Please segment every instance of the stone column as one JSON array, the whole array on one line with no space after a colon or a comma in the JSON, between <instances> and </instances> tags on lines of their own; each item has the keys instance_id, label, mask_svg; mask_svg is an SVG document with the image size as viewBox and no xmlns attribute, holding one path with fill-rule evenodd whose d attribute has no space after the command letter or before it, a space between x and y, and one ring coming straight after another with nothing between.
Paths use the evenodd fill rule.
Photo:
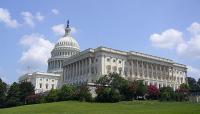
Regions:
<instances>
[{"instance_id":1,"label":"stone column","mask_svg":"<svg viewBox=\"0 0 200 114\"><path fill-rule=\"evenodd\" d=\"M138 60L136 60L137 62L137 77L139 77L140 76L139 71L138 64Z\"/></svg>"},{"instance_id":2,"label":"stone column","mask_svg":"<svg viewBox=\"0 0 200 114\"><path fill-rule=\"evenodd\" d=\"M145 62L141 61L142 67L142 78L146 77L144 75L144 63Z\"/></svg>"},{"instance_id":3,"label":"stone column","mask_svg":"<svg viewBox=\"0 0 200 114\"><path fill-rule=\"evenodd\" d=\"M156 75L155 79L157 80L158 77L157 72L157 63L155 66Z\"/></svg>"},{"instance_id":4,"label":"stone column","mask_svg":"<svg viewBox=\"0 0 200 114\"><path fill-rule=\"evenodd\" d=\"M149 64L150 63L146 62L146 66L147 70L146 69L147 73L147 77L145 78L149 79Z\"/></svg>"},{"instance_id":5,"label":"stone column","mask_svg":"<svg viewBox=\"0 0 200 114\"><path fill-rule=\"evenodd\" d=\"M91 57L89 57L89 75L91 75Z\"/></svg>"},{"instance_id":6,"label":"stone column","mask_svg":"<svg viewBox=\"0 0 200 114\"><path fill-rule=\"evenodd\" d=\"M152 69L151 75L151 79L154 77L153 72L154 72L153 65L152 63L151 65L151 71Z\"/></svg>"},{"instance_id":7,"label":"stone column","mask_svg":"<svg viewBox=\"0 0 200 114\"><path fill-rule=\"evenodd\" d=\"M133 60L131 60L131 70L132 74L131 72L132 76L130 77L133 77L134 72L133 74L134 70L133 72Z\"/></svg>"}]
</instances>

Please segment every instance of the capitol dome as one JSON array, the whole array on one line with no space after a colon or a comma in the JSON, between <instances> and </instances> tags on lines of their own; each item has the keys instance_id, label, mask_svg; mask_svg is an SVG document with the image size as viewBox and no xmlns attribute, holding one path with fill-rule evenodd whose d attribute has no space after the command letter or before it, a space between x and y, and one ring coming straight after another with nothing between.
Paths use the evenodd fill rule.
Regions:
<instances>
[{"instance_id":1,"label":"capitol dome","mask_svg":"<svg viewBox=\"0 0 200 114\"><path fill-rule=\"evenodd\" d=\"M64 47L73 48L79 50L80 50L79 44L78 43L70 34L70 29L68 26L65 30L65 35L59 39L57 45L56 43L55 48L59 48Z\"/></svg>"},{"instance_id":2,"label":"capitol dome","mask_svg":"<svg viewBox=\"0 0 200 114\"><path fill-rule=\"evenodd\" d=\"M63 36L59 39L51 53L51 57L48 61L48 72L55 73L61 73L62 71L62 64L64 61L66 59L80 52L80 48L78 42L72 37L70 33L71 31L71 29L69 25L69 21L68 20L67 27L65 29L65 35Z\"/></svg>"}]
</instances>

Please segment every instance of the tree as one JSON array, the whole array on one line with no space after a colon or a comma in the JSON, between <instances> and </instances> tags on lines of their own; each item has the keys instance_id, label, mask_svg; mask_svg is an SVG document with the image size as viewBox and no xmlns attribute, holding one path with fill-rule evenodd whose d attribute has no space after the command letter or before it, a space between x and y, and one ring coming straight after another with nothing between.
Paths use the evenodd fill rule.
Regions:
<instances>
[{"instance_id":1,"label":"tree","mask_svg":"<svg viewBox=\"0 0 200 114\"><path fill-rule=\"evenodd\" d=\"M189 90L189 86L186 84L181 84L179 88L179 89L176 90L176 100L179 101L187 101L188 100Z\"/></svg>"},{"instance_id":2,"label":"tree","mask_svg":"<svg viewBox=\"0 0 200 114\"><path fill-rule=\"evenodd\" d=\"M156 88L158 87L154 85L150 85L147 87L148 99L154 99L155 100L156 98L157 100L160 94L160 92L158 88Z\"/></svg>"},{"instance_id":3,"label":"tree","mask_svg":"<svg viewBox=\"0 0 200 114\"><path fill-rule=\"evenodd\" d=\"M34 86L30 83L32 82L23 82L19 84L20 96L20 101L26 104L25 102L25 98L30 95L33 95L34 93Z\"/></svg>"},{"instance_id":4,"label":"tree","mask_svg":"<svg viewBox=\"0 0 200 114\"><path fill-rule=\"evenodd\" d=\"M160 90L160 100L163 101L169 101L173 100L174 94L173 88L169 87L162 87Z\"/></svg>"},{"instance_id":5,"label":"tree","mask_svg":"<svg viewBox=\"0 0 200 114\"><path fill-rule=\"evenodd\" d=\"M121 96L119 90L117 89L113 89L112 87L109 94L110 98L110 102L119 102L121 100Z\"/></svg>"},{"instance_id":6,"label":"tree","mask_svg":"<svg viewBox=\"0 0 200 114\"><path fill-rule=\"evenodd\" d=\"M199 88L197 83L195 79L191 77L187 77L188 84L190 88L190 90L198 90Z\"/></svg>"},{"instance_id":7,"label":"tree","mask_svg":"<svg viewBox=\"0 0 200 114\"><path fill-rule=\"evenodd\" d=\"M121 100L121 96L119 90L117 89L112 88L108 87L98 87L96 90L97 95L96 100L98 102L119 102Z\"/></svg>"},{"instance_id":8,"label":"tree","mask_svg":"<svg viewBox=\"0 0 200 114\"><path fill-rule=\"evenodd\" d=\"M147 90L147 86L145 85L144 84L142 80L138 80L137 83L137 89L136 94L137 98L143 98L144 100L144 95L146 94Z\"/></svg>"},{"instance_id":9,"label":"tree","mask_svg":"<svg viewBox=\"0 0 200 114\"><path fill-rule=\"evenodd\" d=\"M109 75L106 75L101 77L96 81L96 84L103 86L107 86L110 85L111 78L110 80Z\"/></svg>"},{"instance_id":10,"label":"tree","mask_svg":"<svg viewBox=\"0 0 200 114\"><path fill-rule=\"evenodd\" d=\"M72 100L74 95L75 95L75 87L70 85L63 85L61 89L59 90L58 95L58 99L61 101Z\"/></svg>"},{"instance_id":11,"label":"tree","mask_svg":"<svg viewBox=\"0 0 200 114\"><path fill-rule=\"evenodd\" d=\"M127 86L123 86L125 87L121 90L122 98L124 100L131 100L136 99L136 94L138 86L136 81L132 81L134 82L130 81Z\"/></svg>"},{"instance_id":12,"label":"tree","mask_svg":"<svg viewBox=\"0 0 200 114\"><path fill-rule=\"evenodd\" d=\"M58 95L59 91L55 89L51 89L53 90L50 90L48 94L47 95L46 97L45 95L45 101L48 102L54 102L58 101L58 97L59 99Z\"/></svg>"},{"instance_id":13,"label":"tree","mask_svg":"<svg viewBox=\"0 0 200 114\"><path fill-rule=\"evenodd\" d=\"M6 106L8 107L12 106L16 106L22 104L20 101L20 93L19 84L15 82L10 86L10 87L7 94L6 101Z\"/></svg>"},{"instance_id":14,"label":"tree","mask_svg":"<svg viewBox=\"0 0 200 114\"><path fill-rule=\"evenodd\" d=\"M4 107L5 103L4 105L6 99L7 85L7 84L0 79L0 107Z\"/></svg>"},{"instance_id":15,"label":"tree","mask_svg":"<svg viewBox=\"0 0 200 114\"><path fill-rule=\"evenodd\" d=\"M200 77L197 82L198 88L199 92L200 90Z\"/></svg>"},{"instance_id":16,"label":"tree","mask_svg":"<svg viewBox=\"0 0 200 114\"><path fill-rule=\"evenodd\" d=\"M90 92L90 90L87 86L83 85L81 87L80 85L77 89L76 94L76 99L80 101L92 101L92 96Z\"/></svg>"}]
</instances>

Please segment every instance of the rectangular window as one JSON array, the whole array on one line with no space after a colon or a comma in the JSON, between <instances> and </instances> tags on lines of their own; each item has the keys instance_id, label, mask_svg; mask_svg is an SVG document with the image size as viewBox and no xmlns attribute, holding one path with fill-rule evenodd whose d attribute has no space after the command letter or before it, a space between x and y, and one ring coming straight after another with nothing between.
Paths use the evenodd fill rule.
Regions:
<instances>
[{"instance_id":1,"label":"rectangular window","mask_svg":"<svg viewBox=\"0 0 200 114\"><path fill-rule=\"evenodd\" d=\"M52 84L52 89L54 89L54 84Z\"/></svg>"},{"instance_id":2,"label":"rectangular window","mask_svg":"<svg viewBox=\"0 0 200 114\"><path fill-rule=\"evenodd\" d=\"M40 83L40 88L42 88L42 83Z\"/></svg>"},{"instance_id":3,"label":"rectangular window","mask_svg":"<svg viewBox=\"0 0 200 114\"><path fill-rule=\"evenodd\" d=\"M48 84L46 84L46 89L48 89Z\"/></svg>"}]
</instances>

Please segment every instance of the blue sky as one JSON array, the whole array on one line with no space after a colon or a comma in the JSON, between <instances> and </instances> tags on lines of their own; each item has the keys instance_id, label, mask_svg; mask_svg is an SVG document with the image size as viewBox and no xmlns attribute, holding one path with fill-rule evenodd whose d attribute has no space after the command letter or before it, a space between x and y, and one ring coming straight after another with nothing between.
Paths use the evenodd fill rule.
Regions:
<instances>
[{"instance_id":1,"label":"blue sky","mask_svg":"<svg viewBox=\"0 0 200 114\"><path fill-rule=\"evenodd\" d=\"M59 38L62 32L61 28L65 25L68 18L73 29L73 36L79 43L81 50L102 46L110 47L116 49L128 51L132 50L163 57L171 59L180 63L186 64L189 68L189 75L200 79L200 63L200 17L199 13L200 9L200 0L147 0L89 0L41 0L43 1L35 0L6 1L0 0L0 50L1 54L0 59L0 77L10 83L17 80L22 73L27 72L27 66L30 66L30 71L46 71L46 60L49 55L47 54L52 47L52 46ZM45 59L45 62L40 62ZM29 54L32 52L36 54Z\"/></svg>"}]
</instances>

